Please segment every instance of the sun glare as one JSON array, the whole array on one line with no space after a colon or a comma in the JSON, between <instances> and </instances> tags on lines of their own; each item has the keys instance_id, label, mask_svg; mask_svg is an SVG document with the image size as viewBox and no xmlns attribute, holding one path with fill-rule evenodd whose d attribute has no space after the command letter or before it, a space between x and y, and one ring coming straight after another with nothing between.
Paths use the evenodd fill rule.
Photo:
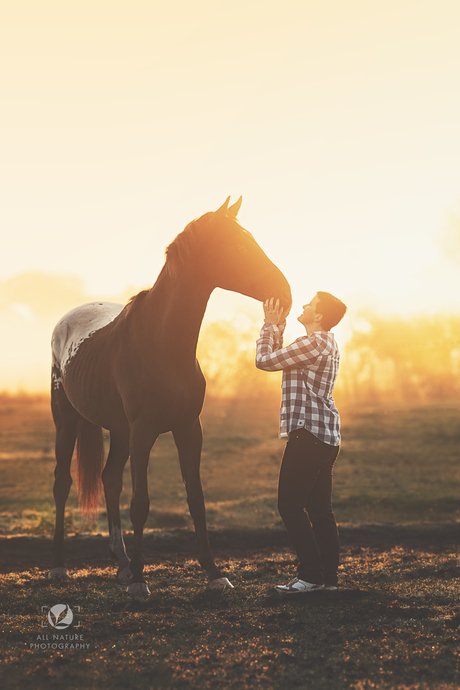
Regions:
<instances>
[{"instance_id":1,"label":"sun glare","mask_svg":"<svg viewBox=\"0 0 460 690\"><path fill-rule=\"evenodd\" d=\"M0 28L3 59L10 66L2 93L2 116L8 131L2 156L2 223L7 237L0 274L0 327L9 337L1 342L0 388L44 385L49 356L49 333L64 311L93 298L119 301L152 284L163 264L165 248L192 218L219 207L230 193L233 201L244 195L239 219L291 282L295 304L288 328L298 334L294 313L317 289L332 292L348 303L350 314L364 309L409 316L428 311L457 310L459 256L445 247L458 246L456 225L443 246L439 237L460 197L460 111L458 26L460 6L428 1L414 13L410 0L389 0L378 9L364 3L292 3L280 9L276 4L235 2L230 12L222 5L199 1L193 5L182 1L177 5L120 2L107 13L83 3L78 16L29 2L10 5ZM231 318L245 305L237 296L212 298L206 320ZM49 276L30 287L32 273ZM448 260L442 249L457 257L457 263Z\"/></svg>"}]
</instances>

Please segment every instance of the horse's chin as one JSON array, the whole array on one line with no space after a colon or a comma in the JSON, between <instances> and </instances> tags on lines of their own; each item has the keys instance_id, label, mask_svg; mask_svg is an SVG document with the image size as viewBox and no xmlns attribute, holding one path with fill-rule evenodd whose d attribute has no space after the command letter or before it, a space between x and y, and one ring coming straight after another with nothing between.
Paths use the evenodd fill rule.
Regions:
<instances>
[{"instance_id":1,"label":"horse's chin","mask_svg":"<svg viewBox=\"0 0 460 690\"><path fill-rule=\"evenodd\" d=\"M279 299L280 303L280 307L282 308L285 313L289 313L291 309L292 305L292 299L289 295L289 297L281 295L274 293L270 295L266 295L258 300L264 303L268 299L274 298L274 300Z\"/></svg>"},{"instance_id":2,"label":"horse's chin","mask_svg":"<svg viewBox=\"0 0 460 690\"><path fill-rule=\"evenodd\" d=\"M283 309L285 311L289 312L292 306L292 298L290 293L288 297L285 292L276 291L278 290L274 289L268 293L265 289L265 291L254 290L242 291L238 291L243 295L251 298L263 303L272 298L280 300L280 305Z\"/></svg>"}]
</instances>

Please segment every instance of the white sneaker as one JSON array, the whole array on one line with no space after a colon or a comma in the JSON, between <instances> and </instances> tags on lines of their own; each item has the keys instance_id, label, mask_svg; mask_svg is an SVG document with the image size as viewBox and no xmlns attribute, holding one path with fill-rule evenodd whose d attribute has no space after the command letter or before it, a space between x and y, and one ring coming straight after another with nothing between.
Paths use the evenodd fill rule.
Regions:
<instances>
[{"instance_id":1,"label":"white sneaker","mask_svg":"<svg viewBox=\"0 0 460 690\"><path fill-rule=\"evenodd\" d=\"M338 586L332 585L324 585L324 590L327 591L336 591L338 590Z\"/></svg>"},{"instance_id":2,"label":"white sneaker","mask_svg":"<svg viewBox=\"0 0 460 690\"><path fill-rule=\"evenodd\" d=\"M296 577L289 582L288 585L278 585L275 589L276 592L283 595L289 595L305 593L322 590L324 589L324 585L320 584L315 584L306 582Z\"/></svg>"}]
</instances>

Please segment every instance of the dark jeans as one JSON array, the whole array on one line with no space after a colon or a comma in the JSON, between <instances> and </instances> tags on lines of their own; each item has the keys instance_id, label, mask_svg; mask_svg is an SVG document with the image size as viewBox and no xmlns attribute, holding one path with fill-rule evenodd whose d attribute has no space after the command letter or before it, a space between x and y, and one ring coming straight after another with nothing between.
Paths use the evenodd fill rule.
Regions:
<instances>
[{"instance_id":1,"label":"dark jeans","mask_svg":"<svg viewBox=\"0 0 460 690\"><path fill-rule=\"evenodd\" d=\"M339 542L337 525L332 508L332 470L339 452L339 447L325 444L303 428L290 433L284 453L280 470L278 492L278 510L287 530L289 538L299 560L298 577L305 581L316 584L336 585L339 560Z\"/></svg>"}]
</instances>

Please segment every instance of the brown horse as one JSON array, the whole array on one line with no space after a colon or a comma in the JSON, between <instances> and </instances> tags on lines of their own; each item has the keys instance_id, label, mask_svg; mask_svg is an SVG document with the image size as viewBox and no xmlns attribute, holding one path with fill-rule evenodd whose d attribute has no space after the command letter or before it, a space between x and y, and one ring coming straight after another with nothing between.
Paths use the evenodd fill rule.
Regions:
<instances>
[{"instance_id":1,"label":"brown horse","mask_svg":"<svg viewBox=\"0 0 460 690\"><path fill-rule=\"evenodd\" d=\"M71 484L70 464L76 442L80 507L87 512L95 511L103 485L106 500L111 554L118 563L118 577L132 577L127 590L130 594L149 594L143 573L142 539L144 526L149 512L148 467L150 452L159 434L172 431L179 455L179 461L197 537L200 563L207 573L211 587L224 588L232 585L216 566L208 541L204 501L199 471L202 440L200 416L205 394L205 380L196 358L196 348L201 324L209 297L216 287L232 290L262 301L271 296L280 296L287 308L291 303L290 288L282 273L267 257L251 235L236 221L241 200L228 208L229 198L222 207L191 222L168 247L165 263L153 287L138 294L125 306L112 303L91 303L72 310L60 320L52 334L52 409L56 430L56 462L54 492L56 507L56 522L50 578L68 576L64 558L64 511ZM121 529L119 504L123 470L130 456L133 491L130 512L134 533L134 545L131 561L127 556ZM102 427L110 431L110 451L103 471Z\"/></svg>"}]
</instances>

